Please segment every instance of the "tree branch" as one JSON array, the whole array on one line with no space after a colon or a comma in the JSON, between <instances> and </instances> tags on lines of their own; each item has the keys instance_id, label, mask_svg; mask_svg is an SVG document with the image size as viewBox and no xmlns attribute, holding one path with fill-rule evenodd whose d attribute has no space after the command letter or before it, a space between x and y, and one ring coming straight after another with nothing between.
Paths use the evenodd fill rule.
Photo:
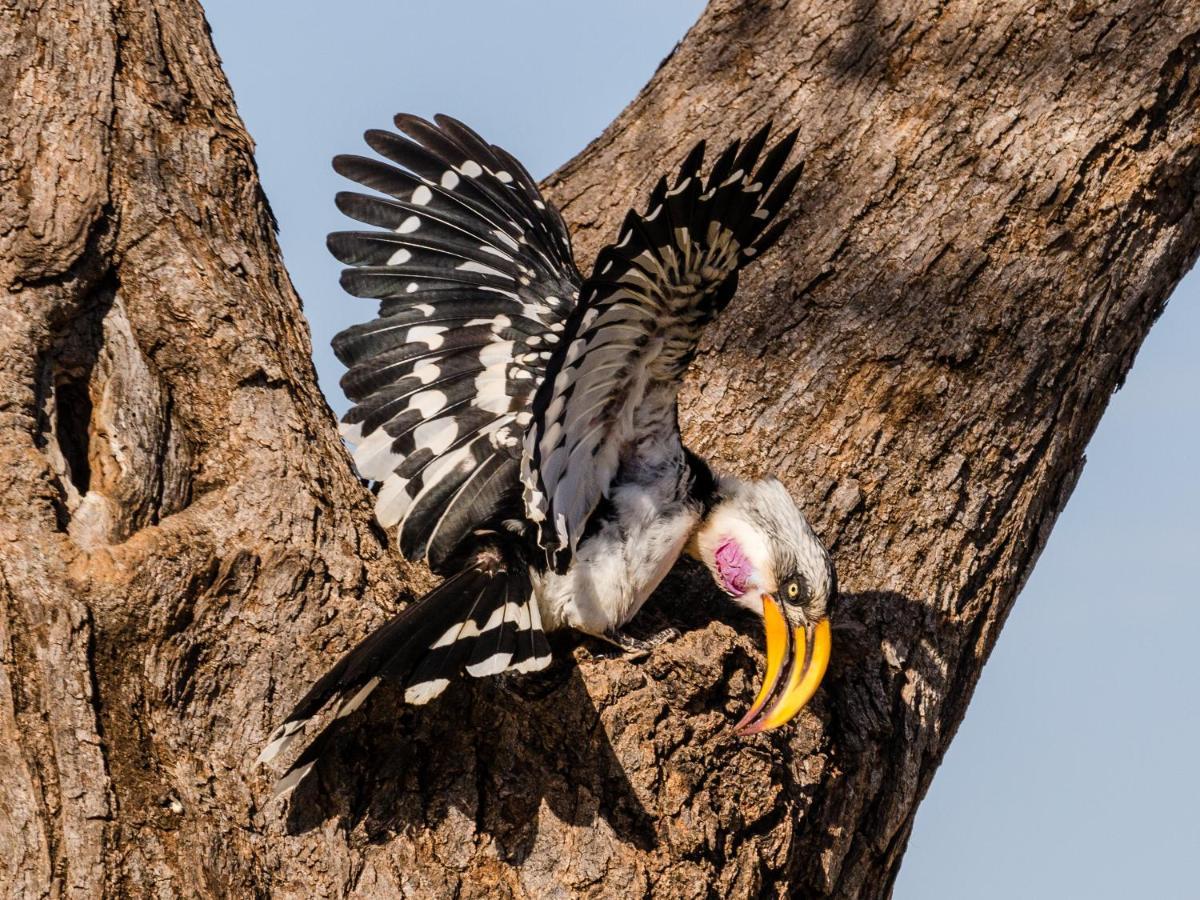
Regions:
<instances>
[{"instance_id":1,"label":"tree branch","mask_svg":"<svg viewBox=\"0 0 1200 900\"><path fill-rule=\"evenodd\" d=\"M641 663L605 657L563 636L552 671L523 681L460 683L432 708L408 708L384 690L357 714L285 813L261 807L271 775L250 764L269 729L319 672L430 579L401 561L371 518L371 497L353 475L314 377L309 336L280 256L246 136L195 2L54 0L5 8L0 83L0 286L0 460L8 487L0 509L0 876L16 894L482 896L598 895L886 897L920 801L966 707L983 663L1082 467L1084 446L1163 303L1200 248L1200 10L1185 0L1031 4L716 0L639 96L591 146L546 181L588 260L615 231L618 219L701 135L718 145L772 118L779 129L799 127L807 167L790 228L707 337L681 403L690 444L731 472L776 474L789 484L834 550L843 588L832 669L823 692L792 728L744 740L729 733L759 667L752 621L710 621L723 609L702 575L681 566L654 601L686 633Z\"/></svg>"}]
</instances>

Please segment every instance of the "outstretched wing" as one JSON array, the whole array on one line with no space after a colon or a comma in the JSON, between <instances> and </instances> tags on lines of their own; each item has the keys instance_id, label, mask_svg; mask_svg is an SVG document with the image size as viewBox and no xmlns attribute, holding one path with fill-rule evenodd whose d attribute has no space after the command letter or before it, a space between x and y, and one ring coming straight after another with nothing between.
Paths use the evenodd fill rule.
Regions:
<instances>
[{"instance_id":1,"label":"outstretched wing","mask_svg":"<svg viewBox=\"0 0 1200 900\"><path fill-rule=\"evenodd\" d=\"M661 388L673 392L692 358L704 326L727 304L736 288L738 270L770 246L786 223L771 224L799 179L800 165L778 177L797 137L793 131L759 159L767 141L769 126L741 145L735 141L716 161L706 183L699 177L704 150L703 141L690 153L672 187L663 178L652 193L647 214L628 213L616 243L601 251L534 400L533 419L525 435L522 469L526 510L539 527L539 541L560 571L573 553L588 520L616 474L621 446L635 436L638 407L649 392Z\"/></svg>"},{"instance_id":2,"label":"outstretched wing","mask_svg":"<svg viewBox=\"0 0 1200 900\"><path fill-rule=\"evenodd\" d=\"M342 192L336 199L342 212L379 230L332 233L327 242L334 256L350 266L342 275L342 287L355 296L381 299L379 318L339 333L332 346L349 370L340 383L354 405L343 420L343 435L356 446L353 457L362 476L381 483L375 511L381 525L398 529L400 548L411 559L427 558L436 571L465 536L519 492L518 461L532 397L577 297L580 282L565 224L518 161L459 122L439 115L433 123L401 114L394 119L402 133L367 131L366 142L392 164L356 156L338 156L333 163L339 173L387 197Z\"/></svg>"}]
</instances>

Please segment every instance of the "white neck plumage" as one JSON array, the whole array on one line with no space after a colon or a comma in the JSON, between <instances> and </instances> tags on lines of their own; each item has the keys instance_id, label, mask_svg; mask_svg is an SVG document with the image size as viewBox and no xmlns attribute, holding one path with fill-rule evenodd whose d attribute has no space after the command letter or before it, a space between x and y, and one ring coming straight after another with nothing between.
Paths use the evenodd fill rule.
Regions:
<instances>
[{"instance_id":1,"label":"white neck plumage","mask_svg":"<svg viewBox=\"0 0 1200 900\"><path fill-rule=\"evenodd\" d=\"M732 597L754 606L763 591L773 591L776 587L767 537L746 513L745 483L735 479L721 478L721 498L701 522L686 548L689 555L701 561L709 570L718 586Z\"/></svg>"}]
</instances>

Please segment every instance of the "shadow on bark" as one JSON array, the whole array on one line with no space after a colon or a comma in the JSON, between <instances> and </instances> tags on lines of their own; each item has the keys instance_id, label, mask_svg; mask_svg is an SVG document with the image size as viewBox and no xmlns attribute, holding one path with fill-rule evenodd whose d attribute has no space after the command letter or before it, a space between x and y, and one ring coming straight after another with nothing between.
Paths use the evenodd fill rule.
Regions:
<instances>
[{"instance_id":1,"label":"shadow on bark","mask_svg":"<svg viewBox=\"0 0 1200 900\"><path fill-rule=\"evenodd\" d=\"M297 834L317 828L329 818L339 818L347 832L362 827L370 843L385 843L411 826L436 830L452 816L474 819L475 833L491 837L501 858L516 864L526 859L536 840L540 806L544 803L565 824L588 827L602 817L622 841L647 851L658 845L652 818L638 798L611 745L573 657L569 656L545 672L506 682L466 679L452 684L443 697L426 707L405 706L397 689L387 685L333 736L326 754L292 797L287 820L288 833Z\"/></svg>"},{"instance_id":2,"label":"shadow on bark","mask_svg":"<svg viewBox=\"0 0 1200 900\"><path fill-rule=\"evenodd\" d=\"M397 688L384 684L362 709L338 725L314 771L291 796L285 827L293 835L311 831L334 817L348 833L361 826L371 843L385 843L411 827L436 830L452 816L474 819L475 834L491 836L500 857L514 864L525 860L536 841L540 807L543 802L562 823L586 828L603 818L621 841L646 852L660 846L652 815L643 804L614 751L597 702L589 695L579 664L621 654L597 641L571 633L551 635L555 662L545 672L494 679L460 679L452 683L443 696L424 708L405 705ZM757 640L755 617L739 612L716 591L703 567L687 561L675 568L631 628L634 633L652 633L667 622L684 632L705 628L715 617L727 618L734 629ZM639 674L653 680L650 656L634 667ZM756 661L739 653L738 663L752 672Z\"/></svg>"},{"instance_id":3,"label":"shadow on bark","mask_svg":"<svg viewBox=\"0 0 1200 900\"><path fill-rule=\"evenodd\" d=\"M601 644L573 635L554 635L556 661L546 672L498 679L463 679L451 684L444 696L425 708L403 704L399 690L385 684L362 710L337 725L315 770L291 798L285 823L290 835L318 830L332 818L346 834L360 832L370 844L385 844L416 829L437 833L464 819L475 835L490 839L500 859L515 865L527 860L537 841L541 805L566 825L590 828L603 819L620 841L645 852L663 849L655 824L662 811L647 809L613 748L598 700L590 696L580 666L612 654ZM905 719L889 707L902 692L895 689L896 660L878 636L888 622L928 614L920 603L896 592L861 592L843 595L838 602L835 663L811 709L834 737L831 746L851 749L848 765L866 745L904 739L890 724ZM727 675L707 695L688 700L697 711L748 705L752 692L740 697L735 686L757 686L762 662L744 651L746 639L755 646L762 642L760 621L717 592L702 567L687 561L675 568L633 627L649 634L667 620L687 634L720 618L744 639L729 649L723 662ZM660 681L669 674L653 656L631 668L644 678ZM760 739L739 739L730 732L731 744L761 742L768 757L785 738L779 733ZM933 652L921 647L914 663L929 672L941 672ZM790 781L787 764L776 773ZM789 790L806 790L798 781Z\"/></svg>"}]
</instances>

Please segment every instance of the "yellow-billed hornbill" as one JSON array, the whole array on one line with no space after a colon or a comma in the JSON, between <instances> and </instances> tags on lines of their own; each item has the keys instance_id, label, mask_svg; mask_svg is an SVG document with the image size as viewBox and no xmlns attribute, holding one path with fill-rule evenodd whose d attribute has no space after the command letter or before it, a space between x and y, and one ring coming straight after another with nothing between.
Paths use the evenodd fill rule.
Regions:
<instances>
[{"instance_id":1,"label":"yellow-billed hornbill","mask_svg":"<svg viewBox=\"0 0 1200 900\"><path fill-rule=\"evenodd\" d=\"M762 689L738 727L749 733L775 728L789 721L816 691L831 653L827 607L837 588L829 556L780 481L718 477L681 443L676 394L704 327L731 300L740 269L772 245L785 223L773 220L799 180L800 165L781 175L796 138L794 131L767 150L768 127L726 149L702 179L703 141L688 155L673 183L660 179L643 214L630 213L585 280L576 269L565 223L518 161L452 118L399 115L396 132L368 131L365 141L388 162L355 156L336 157L335 171L380 194L339 193L338 208L372 229L330 234L329 249L346 265L341 285L352 295L380 299L379 318L339 333L333 347L349 369L341 384L354 405L342 422L360 474L379 483L375 515L383 527L396 530L401 551L447 577L441 585L368 636L316 682L272 736L260 760L271 760L332 700L339 718L359 707L383 678L402 686L407 703L426 703L464 670L474 676L542 669L551 659L544 631L571 627L638 652L654 646L622 632L683 551L701 559L723 591L765 618L767 667ZM293 764L276 791L297 785L322 751L318 738Z\"/></svg>"}]
</instances>

